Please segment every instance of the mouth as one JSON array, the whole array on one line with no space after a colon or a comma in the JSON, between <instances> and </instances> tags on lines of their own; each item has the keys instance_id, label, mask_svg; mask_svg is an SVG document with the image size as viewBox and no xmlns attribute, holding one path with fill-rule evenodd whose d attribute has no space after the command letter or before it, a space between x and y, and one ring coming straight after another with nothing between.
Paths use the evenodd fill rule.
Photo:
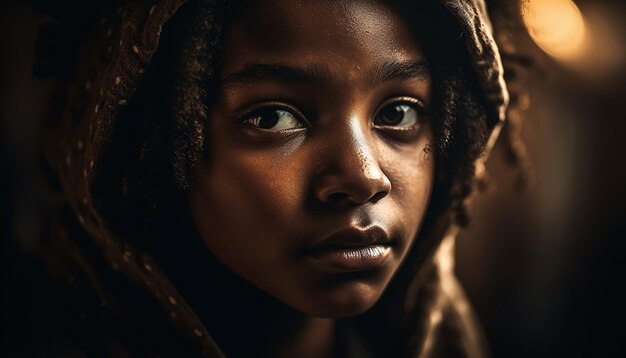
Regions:
<instances>
[{"instance_id":1,"label":"mouth","mask_svg":"<svg viewBox=\"0 0 626 358\"><path fill-rule=\"evenodd\" d=\"M306 256L314 263L321 266L326 269L338 272L350 272L369 271L378 269L386 264L391 257L392 248L394 243L384 229L375 226L366 229L362 229L354 227L342 230L327 237L322 240L312 248L306 250Z\"/></svg>"}]
</instances>

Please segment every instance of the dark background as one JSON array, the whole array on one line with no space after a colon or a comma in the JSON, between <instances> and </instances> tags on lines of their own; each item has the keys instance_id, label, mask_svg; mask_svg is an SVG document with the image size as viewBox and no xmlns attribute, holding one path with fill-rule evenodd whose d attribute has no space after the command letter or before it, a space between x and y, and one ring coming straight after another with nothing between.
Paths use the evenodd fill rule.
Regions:
<instances>
[{"instance_id":1,"label":"dark background","mask_svg":"<svg viewBox=\"0 0 626 358\"><path fill-rule=\"evenodd\" d=\"M505 148L499 144L486 164L490 174L488 189L474 201L472 225L459 236L457 272L482 322L495 357L584 356L626 356L625 270L622 264L626 247L626 118L624 114L626 103L626 5L621 1L587 0L576 1L586 20L591 44L584 59L565 63L546 54L533 43L521 21L519 4L515 1L491 0L490 5L502 50L508 54L506 63L515 75L510 85L517 95L517 115L523 113L521 131L530 165L526 172L532 180L526 191L519 191L519 169L508 164ZM35 41L39 26L50 20L34 2L3 0L0 4L0 79L1 123L0 142L0 233L3 244L3 331L7 333L15 319L25 319L23 293L33 293L36 301L38 289L29 282L30 257L43 230L49 198L39 172L39 124L45 116L52 87L50 80L36 79L32 74Z\"/></svg>"}]
</instances>

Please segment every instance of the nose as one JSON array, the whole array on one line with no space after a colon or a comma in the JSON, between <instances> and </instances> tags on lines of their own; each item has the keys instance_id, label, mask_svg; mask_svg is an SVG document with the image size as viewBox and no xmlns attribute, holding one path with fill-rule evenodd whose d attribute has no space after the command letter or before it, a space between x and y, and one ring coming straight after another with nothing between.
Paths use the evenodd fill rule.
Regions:
<instances>
[{"instance_id":1,"label":"nose","mask_svg":"<svg viewBox=\"0 0 626 358\"><path fill-rule=\"evenodd\" d=\"M315 195L320 202L333 205L361 205L369 202L374 203L388 195L391 190L391 182L381 168L379 156L373 142L375 139L367 135L357 120L352 120L345 131L336 131L331 140L332 144L327 152L323 168L314 185Z\"/></svg>"}]
</instances>

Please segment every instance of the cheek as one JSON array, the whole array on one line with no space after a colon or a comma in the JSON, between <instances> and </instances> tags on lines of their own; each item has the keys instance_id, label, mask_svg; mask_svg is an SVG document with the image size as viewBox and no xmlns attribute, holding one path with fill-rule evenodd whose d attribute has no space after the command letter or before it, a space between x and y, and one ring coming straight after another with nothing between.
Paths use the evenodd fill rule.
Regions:
<instances>
[{"instance_id":1,"label":"cheek","mask_svg":"<svg viewBox=\"0 0 626 358\"><path fill-rule=\"evenodd\" d=\"M409 238L415 237L428 207L433 186L435 161L434 155L425 157L423 151L429 145L429 141L425 139L418 143L415 147L404 150L392 150L386 157L390 159L386 162L392 165L387 165L386 172L392 184L391 199L397 204L398 214L402 219L402 223ZM402 163L400 166L396 163Z\"/></svg>"},{"instance_id":2,"label":"cheek","mask_svg":"<svg viewBox=\"0 0 626 358\"><path fill-rule=\"evenodd\" d=\"M281 233L288 223L297 217L301 195L301 179L298 174L302 171L293 164L282 162L274 155L257 151L253 152L238 149L229 145L221 145L218 140L215 146L210 167L202 168L198 171L193 191L194 210L197 226L201 228L201 233L214 253L219 255L219 251L234 249L256 251L282 244L277 233ZM275 238L270 242L262 238Z\"/></svg>"}]
</instances>

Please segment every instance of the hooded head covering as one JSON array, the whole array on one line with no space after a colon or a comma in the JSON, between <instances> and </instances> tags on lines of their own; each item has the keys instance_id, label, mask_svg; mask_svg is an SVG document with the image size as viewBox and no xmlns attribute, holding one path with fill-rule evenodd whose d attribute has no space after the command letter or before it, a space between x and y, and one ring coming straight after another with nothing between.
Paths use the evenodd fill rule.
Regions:
<instances>
[{"instance_id":1,"label":"hooded head covering","mask_svg":"<svg viewBox=\"0 0 626 358\"><path fill-rule=\"evenodd\" d=\"M201 321L172 284L153 257L123 237L114 234L92 196L96 174L106 148L110 145L113 130L120 113L133 96L148 68L158 47L163 26L179 11L185 0L125 1L100 19L98 34L81 51L76 75L67 85L65 107L47 131L45 156L58 181L65 204L51 232L51 244L45 257L53 273L68 282L70 287L82 287L68 290L69 294L77 297L79 318L87 322L118 322L115 329L101 328L107 325L98 324L98 329L103 338L99 343L110 352L135 355L164 355L221 357L222 353ZM416 324L410 350L421 357L434 353L437 337L437 329L448 316L463 333L456 336L457 343L470 356L482 353L479 333L472 325L472 317L452 272L452 247L457 228L445 217L433 233L442 243L433 257L434 269L428 275L414 280L406 300L407 305L419 305L418 290L432 280L439 283L430 286L431 293L427 311ZM465 36L468 54L487 103L490 136L485 149L486 154L493 147L505 117L508 95L503 76L503 69L483 0L439 0L457 21ZM205 26L216 29L221 19L210 13ZM451 306L457 306L453 315L446 314ZM138 337L133 342L124 337ZM478 171L483 166L477 163Z\"/></svg>"}]
</instances>

